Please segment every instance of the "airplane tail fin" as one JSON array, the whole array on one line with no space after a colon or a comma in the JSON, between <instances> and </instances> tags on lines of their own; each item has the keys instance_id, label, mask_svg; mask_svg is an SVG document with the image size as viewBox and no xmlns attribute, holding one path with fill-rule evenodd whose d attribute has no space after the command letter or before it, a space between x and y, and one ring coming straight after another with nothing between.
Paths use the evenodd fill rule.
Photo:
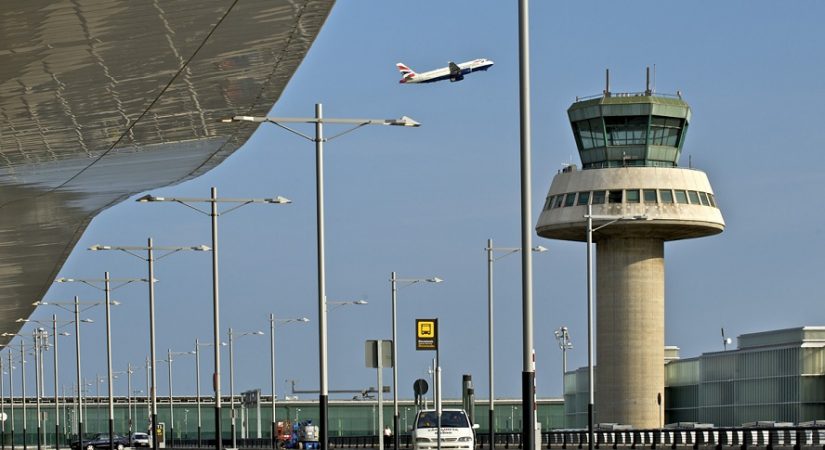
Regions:
<instances>
[{"instance_id":1,"label":"airplane tail fin","mask_svg":"<svg viewBox=\"0 0 825 450\"><path fill-rule=\"evenodd\" d=\"M397 63L396 66L401 73L403 78L398 82L405 83L411 79L416 76L416 72L411 69L402 63Z\"/></svg>"}]
</instances>

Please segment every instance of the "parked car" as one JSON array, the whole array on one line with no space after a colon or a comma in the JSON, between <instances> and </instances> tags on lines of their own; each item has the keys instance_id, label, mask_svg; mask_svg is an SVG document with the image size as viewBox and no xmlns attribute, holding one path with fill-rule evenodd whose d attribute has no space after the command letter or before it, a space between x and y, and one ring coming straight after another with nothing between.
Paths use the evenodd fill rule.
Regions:
<instances>
[{"instance_id":1,"label":"parked car","mask_svg":"<svg viewBox=\"0 0 825 450\"><path fill-rule=\"evenodd\" d=\"M137 432L132 434L132 447L151 447L151 437L147 433Z\"/></svg>"},{"instance_id":2,"label":"parked car","mask_svg":"<svg viewBox=\"0 0 825 450\"><path fill-rule=\"evenodd\" d=\"M75 441L70 444L71 450L87 450L110 449L110 439L108 433L98 433L89 438L85 438L81 441ZM128 438L116 435L113 435L112 444L113 442L113 450L122 450L129 445Z\"/></svg>"},{"instance_id":3,"label":"parked car","mask_svg":"<svg viewBox=\"0 0 825 450\"><path fill-rule=\"evenodd\" d=\"M441 417L441 448L453 450L471 450L475 448L475 430L479 428L479 424L471 424L464 410L456 409L443 409ZM411 430L413 440L414 450L432 450L438 448L438 417L435 410L420 410Z\"/></svg>"}]
</instances>

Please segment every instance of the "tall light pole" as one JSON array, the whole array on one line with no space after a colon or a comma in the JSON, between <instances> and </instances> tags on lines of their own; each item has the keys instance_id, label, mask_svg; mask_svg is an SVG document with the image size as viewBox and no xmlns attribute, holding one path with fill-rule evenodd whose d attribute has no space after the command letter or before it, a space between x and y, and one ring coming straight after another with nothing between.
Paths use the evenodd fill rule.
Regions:
<instances>
[{"instance_id":1,"label":"tall light pole","mask_svg":"<svg viewBox=\"0 0 825 450\"><path fill-rule=\"evenodd\" d=\"M390 280L391 284L392 316L392 361L393 383L393 408L394 412L393 427L393 432L396 437L394 440L394 449L398 450L398 446L400 430L400 419L398 405L398 381L397 376L398 368L397 345L397 297L398 283L406 283L401 286L407 286L421 282L436 283L444 281L438 277L422 278L398 278L396 272L392 272ZM383 386L378 386L377 389L382 390Z\"/></svg>"},{"instance_id":2,"label":"tall light pole","mask_svg":"<svg viewBox=\"0 0 825 450\"><path fill-rule=\"evenodd\" d=\"M40 358L41 354L42 338L40 329L36 329L32 331L33 347L33 352L35 359L34 363L35 369L35 386L36 408L36 429L37 437L36 442L38 450L42 449L41 434L42 429L41 425L40 380Z\"/></svg>"},{"instance_id":3,"label":"tall light pole","mask_svg":"<svg viewBox=\"0 0 825 450\"><path fill-rule=\"evenodd\" d=\"M3 384L3 373L4 375L3 366L3 360L0 356L0 416L6 417L5 410L5 390ZM5 450L5 435L6 431L5 426L5 420L0 421L0 449Z\"/></svg>"},{"instance_id":4,"label":"tall light pole","mask_svg":"<svg viewBox=\"0 0 825 450\"><path fill-rule=\"evenodd\" d=\"M20 345L21 375L22 406L23 422L23 446L24 450L28 449L27 448L27 410L26 406L27 400L26 396L25 371L25 342L21 338Z\"/></svg>"},{"instance_id":5,"label":"tall light pole","mask_svg":"<svg viewBox=\"0 0 825 450\"><path fill-rule=\"evenodd\" d=\"M211 249L205 245L195 246L154 246L151 236L147 241L147 246L127 246L93 245L87 249L91 251L121 251L146 262L148 266L149 316L149 340L151 364L147 364L147 375L152 383L148 386L149 390L147 394L150 400L151 432L153 450L158 450L157 427L157 405L156 372L155 319L155 306L154 285L156 280L154 276L154 261L182 251L207 251ZM147 257L140 256L137 251L147 251ZM161 252L159 256L155 257L155 251Z\"/></svg>"},{"instance_id":6,"label":"tall light pole","mask_svg":"<svg viewBox=\"0 0 825 450\"><path fill-rule=\"evenodd\" d=\"M73 302L52 302L38 301L33 303L34 306L47 305L52 305L73 313L74 314L75 334L76 356L76 378L78 389L77 408L78 438L82 443L84 429L83 428L83 414L82 407L83 403L82 394L81 366L80 323L93 323L92 319L80 319L81 305L84 311L101 303L97 302L80 301L76 295Z\"/></svg>"},{"instance_id":7,"label":"tall light pole","mask_svg":"<svg viewBox=\"0 0 825 450\"><path fill-rule=\"evenodd\" d=\"M274 314L270 314L270 346L271 368L271 379L272 401L271 403L272 411L271 443L273 450L277 450L278 437L277 433L276 403L275 401L276 397L275 352L275 327L276 323L284 324L293 323L305 323L309 322L309 319L305 317L299 318L289 318L285 319L275 318Z\"/></svg>"},{"instance_id":8,"label":"tall light pole","mask_svg":"<svg viewBox=\"0 0 825 450\"><path fill-rule=\"evenodd\" d=\"M236 440L236 421L234 387L234 345L235 333L233 333L233 329L230 327L228 332L230 373L230 397L231 419L231 431L232 447L237 449ZM236 334L239 337L254 335L263 335L263 331L249 331Z\"/></svg>"},{"instance_id":9,"label":"tall light pole","mask_svg":"<svg viewBox=\"0 0 825 450\"><path fill-rule=\"evenodd\" d=\"M523 250L518 247L493 247L493 243L492 239L488 239L486 248L487 258L487 279L488 301L488 355L489 389L489 441L491 446L494 446L495 440L495 408L494 385L494 328L493 324L494 320L493 296L493 277L494 261ZM539 246L531 248L531 252L546 252L547 248ZM503 253L501 256L495 257L495 252L499 252Z\"/></svg>"},{"instance_id":10,"label":"tall light pole","mask_svg":"<svg viewBox=\"0 0 825 450\"><path fill-rule=\"evenodd\" d=\"M522 370L522 399L524 419L522 429L523 449L534 449L536 416L535 409L535 368L533 334L532 255L530 251L532 247L533 221L532 222L531 141L530 68L529 29L529 0L518 0L519 91L520 157L521 240L522 260L522 335L523 339Z\"/></svg>"},{"instance_id":11,"label":"tall light pole","mask_svg":"<svg viewBox=\"0 0 825 450\"><path fill-rule=\"evenodd\" d=\"M562 397L564 394L564 376L567 371L567 351L573 348L573 344L570 340L568 329L566 326L562 326L554 331L554 335L556 339L563 356L562 361L563 362L562 369Z\"/></svg>"},{"instance_id":12,"label":"tall light pole","mask_svg":"<svg viewBox=\"0 0 825 450\"><path fill-rule=\"evenodd\" d=\"M201 408L200 369L200 347L205 346L214 345L209 342L202 342L196 337L195 344L195 348L194 352L195 356L195 370L196 388L197 410L197 447L200 448L202 440L201 436L202 424ZM227 344L221 341L221 345L225 345Z\"/></svg>"},{"instance_id":13,"label":"tall light pole","mask_svg":"<svg viewBox=\"0 0 825 450\"><path fill-rule=\"evenodd\" d=\"M593 233L601 229L620 221L639 220L649 220L646 215L626 216L604 215L592 215L592 207L589 203L587 206L587 213L584 217L586 221L587 245L586 253L587 257L586 284L587 282L587 307L588 355L588 391L589 395L588 408L588 449L592 450L593 448L594 379L594 363L593 358L594 350L593 327L593 282L592 251ZM594 228L593 223L594 220L606 222Z\"/></svg>"},{"instance_id":14,"label":"tall light pole","mask_svg":"<svg viewBox=\"0 0 825 450\"><path fill-rule=\"evenodd\" d=\"M10 410L10 422L11 426L10 445L11 448L14 449L14 407L13 400L14 396L13 383L13 357L11 347L8 354L8 376L9 388Z\"/></svg>"},{"instance_id":15,"label":"tall light pole","mask_svg":"<svg viewBox=\"0 0 825 450\"><path fill-rule=\"evenodd\" d=\"M316 208L318 299L319 353L319 372L320 384L319 405L320 427L320 450L328 450L328 396L327 337L325 275L324 198L324 181L323 144L367 125L374 125L418 127L419 123L406 116L396 119L351 119L323 118L323 106L318 102L315 106L315 118L294 118L238 116L220 120L225 123L238 122L272 123L292 133L315 143L316 157ZM325 139L323 132L324 123L333 124L353 125L352 127ZM284 123L310 123L315 125L315 137L310 136L288 127Z\"/></svg>"},{"instance_id":16,"label":"tall light pole","mask_svg":"<svg viewBox=\"0 0 825 450\"><path fill-rule=\"evenodd\" d=\"M169 407L171 427L170 428L170 445L174 448L174 433L175 425L174 418L173 395L173 387L172 368L173 356L184 355L195 355L196 351L189 351L179 352L168 349L167 355L167 359L163 361L168 363L168 375L169 397Z\"/></svg>"},{"instance_id":17,"label":"tall light pole","mask_svg":"<svg viewBox=\"0 0 825 450\"><path fill-rule=\"evenodd\" d=\"M79 282L100 290L104 291L106 346L107 376L108 406L108 426L109 442L110 448L114 449L114 404L113 385L112 350L111 327L111 306L119 304L118 302L112 301L110 297L111 291L134 282L148 282L148 279L140 278L111 279L108 272L104 272L104 279L96 279L60 278L54 281L58 283L75 282ZM112 282L119 283L115 288L110 287Z\"/></svg>"},{"instance_id":18,"label":"tall light pole","mask_svg":"<svg viewBox=\"0 0 825 450\"><path fill-rule=\"evenodd\" d=\"M279 196L268 198L217 198L217 188L211 187L211 198L184 198L160 197L149 195L139 198L137 202L177 202L211 218L212 243L213 307L213 335L214 357L214 370L213 381L215 396L215 416L216 450L222 450L221 402L220 357L220 322L219 293L218 260L218 216L226 214L251 203L277 204L289 204L292 200ZM192 205L194 203L210 203L210 211L204 211ZM235 204L220 214L218 210L218 203Z\"/></svg>"}]
</instances>

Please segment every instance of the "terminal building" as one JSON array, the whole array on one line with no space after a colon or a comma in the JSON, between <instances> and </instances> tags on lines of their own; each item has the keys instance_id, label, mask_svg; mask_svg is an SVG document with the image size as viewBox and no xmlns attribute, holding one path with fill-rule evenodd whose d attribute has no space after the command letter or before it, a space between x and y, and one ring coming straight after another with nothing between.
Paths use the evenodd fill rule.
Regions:
<instances>
[{"instance_id":1,"label":"terminal building","mask_svg":"<svg viewBox=\"0 0 825 450\"><path fill-rule=\"evenodd\" d=\"M743 334L738 337L738 344L735 350L705 353L697 357L679 359L676 347L668 347L668 357L662 364L665 374L664 423L706 423L721 427L740 426L756 422L787 422L799 424L825 419L825 326L806 326L794 328ZM585 428L587 424L588 381L586 367L565 374L564 392L565 428Z\"/></svg>"}]
</instances>

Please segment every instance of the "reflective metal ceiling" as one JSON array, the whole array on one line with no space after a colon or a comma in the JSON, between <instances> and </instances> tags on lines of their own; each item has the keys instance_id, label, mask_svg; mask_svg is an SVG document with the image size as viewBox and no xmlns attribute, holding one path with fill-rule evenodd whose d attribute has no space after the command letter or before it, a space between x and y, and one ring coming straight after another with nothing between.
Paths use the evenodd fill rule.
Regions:
<instances>
[{"instance_id":1,"label":"reflective metal ceiling","mask_svg":"<svg viewBox=\"0 0 825 450\"><path fill-rule=\"evenodd\" d=\"M42 298L90 220L100 211L144 190L180 182L207 172L243 144L255 127L217 123L217 118L239 114L266 115L306 54L333 6L334 0L201 0L197 2L164 0L131 1L103 0L29 0L5 2L0 8L0 332L15 332L20 326L13 320L31 315L33 302Z\"/></svg>"}]
</instances>

